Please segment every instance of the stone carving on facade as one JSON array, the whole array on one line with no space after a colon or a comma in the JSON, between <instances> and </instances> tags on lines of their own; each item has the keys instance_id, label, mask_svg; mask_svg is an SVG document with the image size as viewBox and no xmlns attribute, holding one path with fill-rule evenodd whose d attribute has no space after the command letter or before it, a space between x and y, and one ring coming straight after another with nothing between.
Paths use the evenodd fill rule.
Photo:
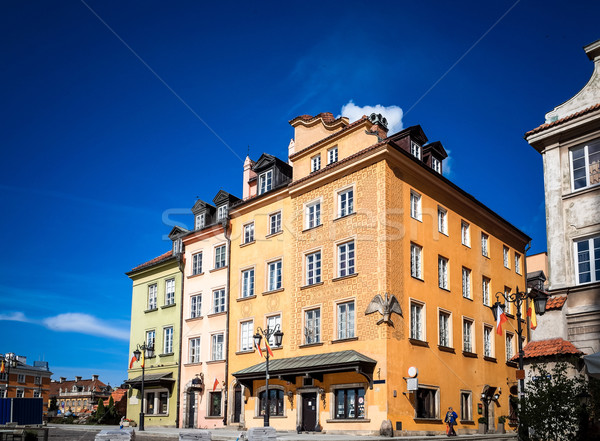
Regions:
<instances>
[{"instance_id":1,"label":"stone carving on facade","mask_svg":"<svg viewBox=\"0 0 600 441\"><path fill-rule=\"evenodd\" d=\"M394 324L391 319L391 314L395 313L401 316L402 314L401 308L399 302L395 296L385 292L385 297L383 297L379 294L376 294L369 304L365 312L365 316L376 312L380 313L383 317L375 324L379 325L385 323L394 327Z\"/></svg>"}]
</instances>

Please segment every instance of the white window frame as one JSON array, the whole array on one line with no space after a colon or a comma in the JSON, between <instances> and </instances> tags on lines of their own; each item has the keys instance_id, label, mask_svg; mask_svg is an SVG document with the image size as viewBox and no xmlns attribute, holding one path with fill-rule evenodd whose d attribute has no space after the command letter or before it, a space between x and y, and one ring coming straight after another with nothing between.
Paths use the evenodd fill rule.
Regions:
<instances>
[{"instance_id":1,"label":"white window frame","mask_svg":"<svg viewBox=\"0 0 600 441\"><path fill-rule=\"evenodd\" d=\"M190 296L190 318L198 318L202 316L201 312L202 304L202 294L197 294Z\"/></svg>"},{"instance_id":2,"label":"white window frame","mask_svg":"<svg viewBox=\"0 0 600 441\"><path fill-rule=\"evenodd\" d=\"M152 330L147 330L146 333L146 339L145 337L146 345L149 346L155 346L156 338L156 332L153 328Z\"/></svg>"},{"instance_id":3,"label":"white window frame","mask_svg":"<svg viewBox=\"0 0 600 441\"><path fill-rule=\"evenodd\" d=\"M471 275L472 273L471 269L464 267L462 267L462 291L463 297L468 299L472 299L471 279Z\"/></svg>"},{"instance_id":4,"label":"white window frame","mask_svg":"<svg viewBox=\"0 0 600 441\"><path fill-rule=\"evenodd\" d=\"M489 257L489 235L483 232L481 232L481 242L482 256L490 258Z\"/></svg>"},{"instance_id":5,"label":"white window frame","mask_svg":"<svg viewBox=\"0 0 600 441\"><path fill-rule=\"evenodd\" d=\"M415 142L413 141L411 141L410 151L411 155L420 160L422 157L422 147Z\"/></svg>"},{"instance_id":6,"label":"white window frame","mask_svg":"<svg viewBox=\"0 0 600 441\"><path fill-rule=\"evenodd\" d=\"M439 206L438 207L438 232L439 232L447 236L448 236L448 214L447 210Z\"/></svg>"},{"instance_id":7,"label":"white window frame","mask_svg":"<svg viewBox=\"0 0 600 441\"><path fill-rule=\"evenodd\" d=\"M510 269L510 251L508 247L504 245L503 246L503 263L505 268Z\"/></svg>"},{"instance_id":8,"label":"white window frame","mask_svg":"<svg viewBox=\"0 0 600 441\"><path fill-rule=\"evenodd\" d=\"M41 380L41 376L35 376L34 379L34 384L36 385L40 385L42 384Z\"/></svg>"},{"instance_id":9,"label":"white window frame","mask_svg":"<svg viewBox=\"0 0 600 441\"><path fill-rule=\"evenodd\" d=\"M283 328L282 327L282 317L280 313L275 314L271 314L265 317L265 328L272 329L276 329L277 325L279 325L279 329ZM276 346L275 338L274 334L271 334L269 341L269 345L273 348L278 348L282 346Z\"/></svg>"},{"instance_id":10,"label":"white window frame","mask_svg":"<svg viewBox=\"0 0 600 441\"><path fill-rule=\"evenodd\" d=\"M165 305L167 306L176 304L175 303L175 278L171 278L166 280L165 281Z\"/></svg>"},{"instance_id":11,"label":"white window frame","mask_svg":"<svg viewBox=\"0 0 600 441\"><path fill-rule=\"evenodd\" d=\"M304 344L316 344L321 342L321 307L312 307L304 310Z\"/></svg>"},{"instance_id":12,"label":"white window frame","mask_svg":"<svg viewBox=\"0 0 600 441\"><path fill-rule=\"evenodd\" d=\"M411 189L410 198L410 214L412 218L422 222L422 195L412 190Z\"/></svg>"},{"instance_id":13,"label":"white window frame","mask_svg":"<svg viewBox=\"0 0 600 441\"><path fill-rule=\"evenodd\" d=\"M495 350L494 343L495 339L494 336L495 332L494 331L494 327L490 325L484 324L483 327L483 353L484 357L495 358Z\"/></svg>"},{"instance_id":14,"label":"white window frame","mask_svg":"<svg viewBox=\"0 0 600 441\"><path fill-rule=\"evenodd\" d=\"M511 315L513 314L512 310L512 306L513 302L505 302L505 313ZM505 286L504 288L504 292L505 298L510 298L510 295L512 291L512 288Z\"/></svg>"},{"instance_id":15,"label":"white window frame","mask_svg":"<svg viewBox=\"0 0 600 441\"><path fill-rule=\"evenodd\" d=\"M353 275L356 273L356 248L354 240L350 240L337 245L337 277L345 277Z\"/></svg>"},{"instance_id":16,"label":"white window frame","mask_svg":"<svg viewBox=\"0 0 600 441\"><path fill-rule=\"evenodd\" d=\"M442 256L438 256L438 282L439 288L446 289L444 290L449 290L449 259Z\"/></svg>"},{"instance_id":17,"label":"white window frame","mask_svg":"<svg viewBox=\"0 0 600 441\"><path fill-rule=\"evenodd\" d=\"M473 421L473 408L472 395L472 391L464 390L460 390L460 416L461 422L469 421ZM466 406L464 402L463 396L467 396L466 402Z\"/></svg>"},{"instance_id":18,"label":"white window frame","mask_svg":"<svg viewBox=\"0 0 600 441\"><path fill-rule=\"evenodd\" d=\"M283 212L279 211L278 212L270 214L269 217L269 231L271 235L274 234L278 233L282 231L282 213Z\"/></svg>"},{"instance_id":19,"label":"white window frame","mask_svg":"<svg viewBox=\"0 0 600 441\"><path fill-rule=\"evenodd\" d=\"M255 269L254 267L248 268L241 271L240 281L240 285L241 289L240 298L246 298L255 296Z\"/></svg>"},{"instance_id":20,"label":"white window frame","mask_svg":"<svg viewBox=\"0 0 600 441\"><path fill-rule=\"evenodd\" d=\"M307 286L317 284L322 282L322 250L316 250L305 254L305 274L306 278L305 280Z\"/></svg>"},{"instance_id":21,"label":"white window frame","mask_svg":"<svg viewBox=\"0 0 600 441\"><path fill-rule=\"evenodd\" d=\"M278 259L267 263L267 291L269 292L278 290L283 288L283 268L282 259Z\"/></svg>"},{"instance_id":22,"label":"white window frame","mask_svg":"<svg viewBox=\"0 0 600 441\"><path fill-rule=\"evenodd\" d=\"M227 266L227 244L220 244L214 247L215 258L214 259L214 269L218 269L223 268Z\"/></svg>"},{"instance_id":23,"label":"white window frame","mask_svg":"<svg viewBox=\"0 0 600 441\"><path fill-rule=\"evenodd\" d=\"M591 236L593 237L582 238L574 240L573 245L574 267L575 282L577 285L581 285L598 282L600 279L596 274L600 269L597 265L600 265L600 247L596 248L595 245L596 240L600 246L600 236ZM581 267L585 267L586 263L589 268L589 281L582 281L582 274L584 274L588 271L581 271ZM579 244L587 244L587 250L579 251ZM587 259L584 258L587 253Z\"/></svg>"},{"instance_id":24,"label":"white window frame","mask_svg":"<svg viewBox=\"0 0 600 441\"><path fill-rule=\"evenodd\" d=\"M471 244L470 239L470 225L467 221L461 220L461 241L462 245L464 245L470 248Z\"/></svg>"},{"instance_id":25,"label":"white window frame","mask_svg":"<svg viewBox=\"0 0 600 441\"><path fill-rule=\"evenodd\" d=\"M26 375L24 374L19 373L17 376L17 379L18 383L26 383Z\"/></svg>"},{"instance_id":26,"label":"white window frame","mask_svg":"<svg viewBox=\"0 0 600 441\"><path fill-rule=\"evenodd\" d=\"M163 328L163 354L172 354L174 351L173 341L174 339L174 330L173 326L168 326Z\"/></svg>"},{"instance_id":27,"label":"white window frame","mask_svg":"<svg viewBox=\"0 0 600 441\"><path fill-rule=\"evenodd\" d=\"M157 304L157 295L158 287L157 283L153 283L153 284L148 285L148 310L153 310L157 309L158 305Z\"/></svg>"},{"instance_id":28,"label":"white window frame","mask_svg":"<svg viewBox=\"0 0 600 441\"><path fill-rule=\"evenodd\" d=\"M353 338L356 336L356 303L354 299L350 300L340 301L336 303L336 334L337 340L343 340Z\"/></svg>"},{"instance_id":29,"label":"white window frame","mask_svg":"<svg viewBox=\"0 0 600 441\"><path fill-rule=\"evenodd\" d=\"M239 326L240 331L239 352L252 352L254 349L253 334L254 336L254 324L253 320L243 320L245 321L240 321Z\"/></svg>"},{"instance_id":30,"label":"white window frame","mask_svg":"<svg viewBox=\"0 0 600 441\"><path fill-rule=\"evenodd\" d=\"M506 361L508 361L515 356L515 336L512 332L506 331L505 340L505 347Z\"/></svg>"},{"instance_id":31,"label":"white window frame","mask_svg":"<svg viewBox=\"0 0 600 441\"><path fill-rule=\"evenodd\" d=\"M255 233L254 222L249 222L243 226L243 235L242 233L243 244L247 244L251 243L255 241Z\"/></svg>"},{"instance_id":32,"label":"white window frame","mask_svg":"<svg viewBox=\"0 0 600 441\"><path fill-rule=\"evenodd\" d=\"M225 300L225 288L219 288L212 291L212 308L213 314L221 313L227 311L227 306Z\"/></svg>"},{"instance_id":33,"label":"white window frame","mask_svg":"<svg viewBox=\"0 0 600 441\"><path fill-rule=\"evenodd\" d=\"M338 210L337 217L339 218L347 216L354 213L354 186L337 191L337 204Z\"/></svg>"},{"instance_id":34,"label":"white window frame","mask_svg":"<svg viewBox=\"0 0 600 441\"><path fill-rule=\"evenodd\" d=\"M220 221L226 218L227 216L228 209L228 205L226 204L222 205L220 205L217 209L217 221Z\"/></svg>"},{"instance_id":35,"label":"white window frame","mask_svg":"<svg viewBox=\"0 0 600 441\"><path fill-rule=\"evenodd\" d=\"M600 185L600 181L591 185L590 180L590 155L589 150L590 144L594 147L599 148L600 144L600 139L595 139L590 141L585 144L569 149L570 174L571 182L571 188L573 192L582 190ZM575 189L575 184L573 152L577 150L583 150L583 154L585 175L585 185ZM595 152L591 154L600 155L600 152Z\"/></svg>"},{"instance_id":36,"label":"white window frame","mask_svg":"<svg viewBox=\"0 0 600 441\"><path fill-rule=\"evenodd\" d=\"M322 155L318 154L310 158L311 164L311 173L316 171L320 170L321 166L321 156Z\"/></svg>"},{"instance_id":37,"label":"white window frame","mask_svg":"<svg viewBox=\"0 0 600 441\"><path fill-rule=\"evenodd\" d=\"M199 230L205 227L205 214L203 213L200 214L197 214L195 217L195 230Z\"/></svg>"},{"instance_id":38,"label":"white window frame","mask_svg":"<svg viewBox=\"0 0 600 441\"><path fill-rule=\"evenodd\" d=\"M305 206L305 229L309 229L314 228L321 225L321 199L309 202Z\"/></svg>"},{"instance_id":39,"label":"white window frame","mask_svg":"<svg viewBox=\"0 0 600 441\"><path fill-rule=\"evenodd\" d=\"M475 323L474 319L468 317L462 316L462 337L463 342L462 344L463 352L470 353L476 353L475 339L474 330ZM468 324L468 326L464 325Z\"/></svg>"},{"instance_id":40,"label":"white window frame","mask_svg":"<svg viewBox=\"0 0 600 441\"><path fill-rule=\"evenodd\" d=\"M220 332L211 334L211 361L221 361L225 359L224 350L224 333ZM219 343L219 336L221 340ZM220 352L218 351L220 347Z\"/></svg>"},{"instance_id":41,"label":"white window frame","mask_svg":"<svg viewBox=\"0 0 600 441\"><path fill-rule=\"evenodd\" d=\"M192 275L197 275L202 274L203 253L201 252L197 252L199 253L194 253L192 256Z\"/></svg>"},{"instance_id":42,"label":"white window frame","mask_svg":"<svg viewBox=\"0 0 600 441\"><path fill-rule=\"evenodd\" d=\"M24 389L20 388L19 387L16 391L16 398L24 398Z\"/></svg>"},{"instance_id":43,"label":"white window frame","mask_svg":"<svg viewBox=\"0 0 600 441\"><path fill-rule=\"evenodd\" d=\"M487 306L491 306L491 294L490 296L491 288L491 278L484 276L482 276L482 300L483 304Z\"/></svg>"},{"instance_id":44,"label":"white window frame","mask_svg":"<svg viewBox=\"0 0 600 441\"><path fill-rule=\"evenodd\" d=\"M335 146L333 147L328 149L327 152L327 165L338 162L338 148L339 147Z\"/></svg>"},{"instance_id":45,"label":"white window frame","mask_svg":"<svg viewBox=\"0 0 600 441\"><path fill-rule=\"evenodd\" d=\"M521 275L521 256L520 254L515 252L514 254L515 260L515 272L520 275Z\"/></svg>"},{"instance_id":46,"label":"white window frame","mask_svg":"<svg viewBox=\"0 0 600 441\"><path fill-rule=\"evenodd\" d=\"M259 179L258 194L261 195L269 191L273 188L273 170L271 169L264 172L259 175Z\"/></svg>"},{"instance_id":47,"label":"white window frame","mask_svg":"<svg viewBox=\"0 0 600 441\"><path fill-rule=\"evenodd\" d=\"M423 275L422 252L423 248L421 246L411 242L410 253L410 265L411 277L416 278L423 281Z\"/></svg>"},{"instance_id":48,"label":"white window frame","mask_svg":"<svg viewBox=\"0 0 600 441\"><path fill-rule=\"evenodd\" d=\"M192 364L201 362L201 337L199 336L197 337L193 337L188 339L188 363Z\"/></svg>"},{"instance_id":49,"label":"white window frame","mask_svg":"<svg viewBox=\"0 0 600 441\"><path fill-rule=\"evenodd\" d=\"M421 341L426 341L426 307L425 303L419 301L414 299L410 299L409 302L410 314L409 331L409 335L411 339Z\"/></svg>"},{"instance_id":50,"label":"white window frame","mask_svg":"<svg viewBox=\"0 0 600 441\"><path fill-rule=\"evenodd\" d=\"M36 390L33 390L33 398L41 398L41 394L39 390L38 389L34 389Z\"/></svg>"},{"instance_id":51,"label":"white window frame","mask_svg":"<svg viewBox=\"0 0 600 441\"><path fill-rule=\"evenodd\" d=\"M164 388L158 389L151 389L144 392L145 398L144 400L146 407L145 411L147 415L161 415L166 416L169 414L170 404L170 396L168 389ZM167 401L167 413L160 413L160 397L161 393L166 393ZM149 413L148 409L149 400L148 396L153 395L152 407L154 411ZM73 406L75 405L73 402Z\"/></svg>"},{"instance_id":52,"label":"white window frame","mask_svg":"<svg viewBox=\"0 0 600 441\"><path fill-rule=\"evenodd\" d=\"M441 346L451 348L453 347L453 342L452 338L453 334L452 329L452 314L450 311L438 308L438 344ZM442 323L442 317L445 317L447 320L445 324ZM445 336L447 344L444 344L443 336L444 336ZM443 331L445 331L444 335L443 334Z\"/></svg>"},{"instance_id":53,"label":"white window frame","mask_svg":"<svg viewBox=\"0 0 600 441\"><path fill-rule=\"evenodd\" d=\"M431 158L432 168L435 171L440 174L441 174L441 161L438 159L432 156Z\"/></svg>"}]
</instances>

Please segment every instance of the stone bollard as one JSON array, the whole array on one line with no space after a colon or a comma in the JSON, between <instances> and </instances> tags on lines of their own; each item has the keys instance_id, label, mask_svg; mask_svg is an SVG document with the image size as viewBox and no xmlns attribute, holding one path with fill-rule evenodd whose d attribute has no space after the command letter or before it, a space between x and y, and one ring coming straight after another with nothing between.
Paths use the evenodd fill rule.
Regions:
<instances>
[{"instance_id":1,"label":"stone bollard","mask_svg":"<svg viewBox=\"0 0 600 441\"><path fill-rule=\"evenodd\" d=\"M247 432L247 441L277 441L277 434L275 428L271 427L256 427L250 428Z\"/></svg>"},{"instance_id":2,"label":"stone bollard","mask_svg":"<svg viewBox=\"0 0 600 441\"><path fill-rule=\"evenodd\" d=\"M391 421L392 420L383 420L381 424L380 431L380 435L386 437L393 437L393 427Z\"/></svg>"},{"instance_id":3,"label":"stone bollard","mask_svg":"<svg viewBox=\"0 0 600 441\"><path fill-rule=\"evenodd\" d=\"M95 437L95 441L128 441L135 440L135 432L131 429L111 429L109 430L103 430L98 433Z\"/></svg>"},{"instance_id":4,"label":"stone bollard","mask_svg":"<svg viewBox=\"0 0 600 441\"><path fill-rule=\"evenodd\" d=\"M197 430L193 432L179 432L179 441L212 441L212 436L210 430Z\"/></svg>"}]
</instances>

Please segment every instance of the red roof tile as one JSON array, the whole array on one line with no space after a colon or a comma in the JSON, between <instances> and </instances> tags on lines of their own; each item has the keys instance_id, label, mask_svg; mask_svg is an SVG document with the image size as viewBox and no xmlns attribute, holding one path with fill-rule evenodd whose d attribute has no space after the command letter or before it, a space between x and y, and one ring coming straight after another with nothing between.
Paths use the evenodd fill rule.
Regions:
<instances>
[{"instance_id":1,"label":"red roof tile","mask_svg":"<svg viewBox=\"0 0 600 441\"><path fill-rule=\"evenodd\" d=\"M329 112L322 112L317 115L313 116L309 115L301 115L296 117L289 121L290 124L295 121L299 119L308 122L321 118L324 122L329 124L334 122L337 121L333 114Z\"/></svg>"},{"instance_id":2,"label":"red roof tile","mask_svg":"<svg viewBox=\"0 0 600 441\"><path fill-rule=\"evenodd\" d=\"M558 310L562 309L563 306L567 299L567 296L557 296L555 297L549 297L546 306L546 310Z\"/></svg>"},{"instance_id":3,"label":"red roof tile","mask_svg":"<svg viewBox=\"0 0 600 441\"><path fill-rule=\"evenodd\" d=\"M172 257L172 250L169 251L151 260L141 264L135 267L131 270L132 272L147 267L160 263L160 262L169 258Z\"/></svg>"},{"instance_id":4,"label":"red roof tile","mask_svg":"<svg viewBox=\"0 0 600 441\"><path fill-rule=\"evenodd\" d=\"M572 343L561 338L556 338L547 340L529 342L524 348L524 358L534 358L561 355L582 355L583 353L576 348ZM519 356L514 356L511 361L516 361Z\"/></svg>"},{"instance_id":5,"label":"red roof tile","mask_svg":"<svg viewBox=\"0 0 600 441\"><path fill-rule=\"evenodd\" d=\"M525 137L535 134L547 129L563 123L583 115L600 109L600 103L598 103L585 109L552 122L543 124L540 126L532 130L525 133Z\"/></svg>"}]
</instances>

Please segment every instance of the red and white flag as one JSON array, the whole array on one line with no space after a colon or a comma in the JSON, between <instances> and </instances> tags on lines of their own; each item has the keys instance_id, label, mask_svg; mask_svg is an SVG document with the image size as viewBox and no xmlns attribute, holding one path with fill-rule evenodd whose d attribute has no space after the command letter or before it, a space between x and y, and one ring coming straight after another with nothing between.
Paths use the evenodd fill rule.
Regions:
<instances>
[{"instance_id":1,"label":"red and white flag","mask_svg":"<svg viewBox=\"0 0 600 441\"><path fill-rule=\"evenodd\" d=\"M499 304L497 307L497 311L496 315L497 319L496 327L496 331L498 335L502 335L502 324L507 321L507 318L503 311L503 310Z\"/></svg>"},{"instance_id":2,"label":"red and white flag","mask_svg":"<svg viewBox=\"0 0 600 441\"><path fill-rule=\"evenodd\" d=\"M215 378L213 386L213 392L215 391L219 383L217 378L215 376Z\"/></svg>"},{"instance_id":3,"label":"red and white flag","mask_svg":"<svg viewBox=\"0 0 600 441\"><path fill-rule=\"evenodd\" d=\"M138 360L137 359L135 355L134 355L131 360L130 362L129 369L132 369L133 365L134 362Z\"/></svg>"},{"instance_id":4,"label":"red and white flag","mask_svg":"<svg viewBox=\"0 0 600 441\"><path fill-rule=\"evenodd\" d=\"M258 352L260 357L263 358L263 353L261 347L260 349L260 345L256 345L256 344L255 342L255 346Z\"/></svg>"},{"instance_id":5,"label":"red and white flag","mask_svg":"<svg viewBox=\"0 0 600 441\"><path fill-rule=\"evenodd\" d=\"M537 326L537 319L535 311L534 303L534 299L530 299L530 301L529 305L527 309L527 314L530 318L530 329L535 330Z\"/></svg>"}]
</instances>

